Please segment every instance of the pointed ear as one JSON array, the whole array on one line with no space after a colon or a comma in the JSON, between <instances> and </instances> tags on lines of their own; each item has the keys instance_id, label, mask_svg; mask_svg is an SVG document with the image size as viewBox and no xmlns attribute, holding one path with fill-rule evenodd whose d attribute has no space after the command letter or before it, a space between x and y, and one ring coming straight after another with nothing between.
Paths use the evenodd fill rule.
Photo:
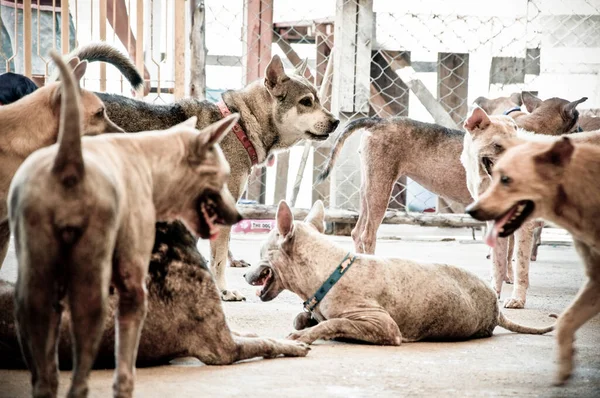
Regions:
<instances>
[{"instance_id":1,"label":"pointed ear","mask_svg":"<svg viewBox=\"0 0 600 398\"><path fill-rule=\"evenodd\" d=\"M295 70L295 74L302 76L304 76L305 73L307 69L308 62L308 58L305 58L302 62Z\"/></svg>"},{"instance_id":2,"label":"pointed ear","mask_svg":"<svg viewBox=\"0 0 600 398\"><path fill-rule=\"evenodd\" d=\"M67 63L71 70L74 70L77 65L81 62L79 58L76 56L74 57L72 57Z\"/></svg>"},{"instance_id":3,"label":"pointed ear","mask_svg":"<svg viewBox=\"0 0 600 398\"><path fill-rule=\"evenodd\" d=\"M564 105L562 111L564 115L570 118L574 117L577 105L584 102L588 99L587 97L583 97L580 99L575 101L569 102L570 103Z\"/></svg>"},{"instance_id":4,"label":"pointed ear","mask_svg":"<svg viewBox=\"0 0 600 398\"><path fill-rule=\"evenodd\" d=\"M528 112L531 113L540 106L543 101L531 93L526 91L523 91L521 97L522 95L522 103L525 105Z\"/></svg>"},{"instance_id":5,"label":"pointed ear","mask_svg":"<svg viewBox=\"0 0 600 398\"><path fill-rule=\"evenodd\" d=\"M487 106L488 100L488 99L482 96L479 96L474 102L474 104L482 108L484 108Z\"/></svg>"},{"instance_id":6,"label":"pointed ear","mask_svg":"<svg viewBox=\"0 0 600 398\"><path fill-rule=\"evenodd\" d=\"M274 55L271 60L266 69L265 74L265 79L264 83L266 87L273 96L278 97L283 96L283 90L281 86L281 82L282 83L290 78L285 74L283 63L278 55Z\"/></svg>"},{"instance_id":7,"label":"pointed ear","mask_svg":"<svg viewBox=\"0 0 600 398\"><path fill-rule=\"evenodd\" d=\"M294 221L292 212L290 208L286 202L283 199L279 204L276 216L277 227L280 234L286 239L292 235L294 227L293 222Z\"/></svg>"},{"instance_id":8,"label":"pointed ear","mask_svg":"<svg viewBox=\"0 0 600 398\"><path fill-rule=\"evenodd\" d=\"M480 130L487 128L490 124L490 120L486 112L478 106L473 109L471 114L464 123L464 127L469 133L473 134Z\"/></svg>"},{"instance_id":9,"label":"pointed ear","mask_svg":"<svg viewBox=\"0 0 600 398\"><path fill-rule=\"evenodd\" d=\"M202 152L209 146L218 144L239 120L239 113L234 113L216 122L201 130L197 138L197 150ZM185 123L190 121L190 117Z\"/></svg>"},{"instance_id":10,"label":"pointed ear","mask_svg":"<svg viewBox=\"0 0 600 398\"><path fill-rule=\"evenodd\" d=\"M316 227L316 228L320 233L324 233L324 220L325 212L323 203L321 200L317 200L313 205L310 211L304 221L304 222L309 223Z\"/></svg>"},{"instance_id":11,"label":"pointed ear","mask_svg":"<svg viewBox=\"0 0 600 398\"><path fill-rule=\"evenodd\" d=\"M512 93L509 98L510 98L510 100L518 106L522 106L523 104L522 98L520 93Z\"/></svg>"},{"instance_id":12,"label":"pointed ear","mask_svg":"<svg viewBox=\"0 0 600 398\"><path fill-rule=\"evenodd\" d=\"M83 77L87 69L88 63L85 59L84 61L79 62L73 69L73 76L80 86L81 84L81 80Z\"/></svg>"},{"instance_id":13,"label":"pointed ear","mask_svg":"<svg viewBox=\"0 0 600 398\"><path fill-rule=\"evenodd\" d=\"M565 167L570 161L575 148L574 147L571 141L567 136L563 136L562 138L553 143L551 147L546 151L539 154L534 157L534 161L538 164L549 164L558 167Z\"/></svg>"}]
</instances>

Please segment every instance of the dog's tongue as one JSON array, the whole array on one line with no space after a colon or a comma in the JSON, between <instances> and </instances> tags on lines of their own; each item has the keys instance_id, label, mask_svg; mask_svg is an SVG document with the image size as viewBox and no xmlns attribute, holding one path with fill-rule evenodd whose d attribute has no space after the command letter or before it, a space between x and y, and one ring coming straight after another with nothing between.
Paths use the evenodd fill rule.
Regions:
<instances>
[{"instance_id":1,"label":"dog's tongue","mask_svg":"<svg viewBox=\"0 0 600 398\"><path fill-rule=\"evenodd\" d=\"M495 220L492 226L488 231L484 239L485 243L492 248L495 247L500 231L507 222L508 222L515 212L518 206L513 206L501 219Z\"/></svg>"}]
</instances>

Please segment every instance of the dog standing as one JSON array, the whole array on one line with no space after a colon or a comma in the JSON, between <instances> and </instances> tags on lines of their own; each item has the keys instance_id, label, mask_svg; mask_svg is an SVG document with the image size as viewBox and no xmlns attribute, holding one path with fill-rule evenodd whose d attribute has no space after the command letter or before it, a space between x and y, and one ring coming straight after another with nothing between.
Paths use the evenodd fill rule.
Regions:
<instances>
[{"instance_id":1,"label":"dog standing","mask_svg":"<svg viewBox=\"0 0 600 398\"><path fill-rule=\"evenodd\" d=\"M167 131L134 135L105 135L81 140L82 121L76 80L56 53L52 57L61 71L62 84L59 144L36 151L25 160L13 178L8 197L10 225L14 232L19 270L15 293L15 312L22 351L31 371L34 396L55 396L58 384L56 349L60 325L63 299L69 303L74 344L74 372L69 397L87 396L89 375L102 334L110 283L114 284L119 294L116 334L116 366L114 392L115 397L131 397L133 390L134 367L141 329L147 311L147 294L145 282L155 234L154 227L156 221L182 220L191 231L202 238L216 238L219 225L231 225L241 220L226 184L230 170L217 143L237 121L237 115L227 117L199 132L193 128L196 122L194 118Z\"/></svg>"},{"instance_id":2,"label":"dog standing","mask_svg":"<svg viewBox=\"0 0 600 398\"><path fill-rule=\"evenodd\" d=\"M304 139L320 141L326 140L339 124L338 120L322 106L315 87L303 77L306 66L306 62L292 75L286 75L281 59L275 55L267 67L264 79L252 83L240 90L230 90L223 93L221 102L218 106L210 102L188 99L167 105L151 104L117 95L98 93L106 105L109 116L128 132L165 129L196 115L198 119L198 129L223 118L226 113L239 112L240 118L235 134L227 134L221 143L226 159L231 164L230 190L236 200L241 197L253 167L262 165L273 152L288 149ZM211 268L224 301L237 301L245 299L238 291L227 289L225 270L228 261L230 228L224 228L216 240L211 242ZM121 71L128 70L127 77L135 73L135 68L127 58L113 59L95 44L77 49L72 55L91 61L100 60L116 64ZM245 262L231 260L231 266L249 266Z\"/></svg>"},{"instance_id":3,"label":"dog standing","mask_svg":"<svg viewBox=\"0 0 600 398\"><path fill-rule=\"evenodd\" d=\"M553 330L553 326L538 329L519 325L507 319L499 310L496 295L486 282L475 275L458 267L440 264L424 264L398 258L381 258L369 255L353 255L324 237L324 209L321 201L316 202L304 222L294 222L292 212L286 202L281 201L276 216L277 228L271 231L261 249L261 262L246 273L245 278L248 283L260 287L259 296L262 301L270 301L287 288L305 301L305 311L310 311L317 324L309 319L307 312L300 313L295 320L296 332L291 334L290 338L309 344L318 339L345 338L383 345L395 345L422 340L461 340L475 338L490 337L497 325L517 333L543 334Z\"/></svg>"},{"instance_id":4,"label":"dog standing","mask_svg":"<svg viewBox=\"0 0 600 398\"><path fill-rule=\"evenodd\" d=\"M402 117L383 119L375 117L358 119L347 124L337 137L326 166L318 179L323 180L329 175L346 139L356 131L364 131L360 145L361 170L362 178L360 192L361 201L358 221L352 232L356 252L374 254L376 245L376 234L385 214L394 183L402 176L407 176L432 192L446 199L466 205L471 202L471 195L467 189L465 172L459 158L463 148L464 131L451 129L434 124L420 122ZM576 123L578 115L573 112L565 112L566 109L574 109L569 101L550 99L542 102L530 115L523 116L517 123L526 123L531 119L546 118L550 121L548 133L559 134L570 132L564 128ZM568 124L560 117L555 117L556 113L569 118Z\"/></svg>"},{"instance_id":5,"label":"dog standing","mask_svg":"<svg viewBox=\"0 0 600 398\"><path fill-rule=\"evenodd\" d=\"M573 236L575 246L585 266L588 279L573 302L560 316L557 322L558 368L555 384L564 384L572 374L575 331L600 311L600 253L598 249L600 233L597 220L600 212L600 196L597 191L597 181L600 176L600 150L598 146L581 143L574 144L566 136L551 142L526 142L516 139L502 141L507 150L494 166L491 186L467 210L470 215L479 220L493 220L493 228L488 232L487 243L494 246L498 237L508 237L525 222L540 216L568 230Z\"/></svg>"},{"instance_id":6,"label":"dog standing","mask_svg":"<svg viewBox=\"0 0 600 398\"><path fill-rule=\"evenodd\" d=\"M36 150L55 143L57 139L61 105L62 87L60 83L51 83L34 91L9 105L0 106L0 268L6 255L10 238L10 231L7 216L6 200L10 183L17 169L30 154ZM109 132L122 132L123 130L115 124L107 117L104 105L100 99L90 91L80 89L80 96L83 107L82 111L83 135L94 135ZM75 58L69 61L77 81L82 78L87 68L87 62ZM1 95L6 95L14 91L7 86L7 91ZM13 77L7 80L14 81Z\"/></svg>"}]
</instances>

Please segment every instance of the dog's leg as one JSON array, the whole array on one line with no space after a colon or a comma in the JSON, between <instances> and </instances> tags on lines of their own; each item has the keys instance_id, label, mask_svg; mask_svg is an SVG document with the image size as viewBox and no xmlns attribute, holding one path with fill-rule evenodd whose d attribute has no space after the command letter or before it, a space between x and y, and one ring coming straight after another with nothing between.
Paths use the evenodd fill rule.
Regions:
<instances>
[{"instance_id":1,"label":"dog's leg","mask_svg":"<svg viewBox=\"0 0 600 398\"><path fill-rule=\"evenodd\" d=\"M142 326L147 310L147 293L145 281L149 259L128 259L124 257L118 259L117 265L113 272L113 280L119 293L119 300L116 323L116 367L115 378L113 387L114 397L127 398L132 397L134 382L134 368Z\"/></svg>"},{"instance_id":2,"label":"dog's leg","mask_svg":"<svg viewBox=\"0 0 600 398\"><path fill-rule=\"evenodd\" d=\"M10 229L8 219L4 222L0 223L0 269L1 269L7 253L9 245L10 237Z\"/></svg>"},{"instance_id":3,"label":"dog's leg","mask_svg":"<svg viewBox=\"0 0 600 398\"><path fill-rule=\"evenodd\" d=\"M573 356L574 352L573 345L575 332L587 321L600 312L600 275L598 269L600 262L600 256L580 241L575 240L574 243L586 267L586 272L589 278L579 292L576 298L564 312L559 317L557 324L558 362L559 367L554 384L560 385L564 384L568 380L572 373L573 367Z\"/></svg>"},{"instance_id":4,"label":"dog's leg","mask_svg":"<svg viewBox=\"0 0 600 398\"><path fill-rule=\"evenodd\" d=\"M388 314L379 312L372 314L366 314L362 312L355 319L347 318L337 318L329 319L319 323L315 326L291 333L288 338L310 344L319 339L329 340L336 338L341 338L364 341L375 344L384 345L394 345L396 346L401 344L401 333L398 326Z\"/></svg>"},{"instance_id":5,"label":"dog's leg","mask_svg":"<svg viewBox=\"0 0 600 398\"><path fill-rule=\"evenodd\" d=\"M515 238L513 234L507 238L508 242L506 257L507 257L507 263L506 274L504 278L504 282L508 284L513 284L514 279L513 278L513 258L515 243Z\"/></svg>"},{"instance_id":6,"label":"dog's leg","mask_svg":"<svg viewBox=\"0 0 600 398\"><path fill-rule=\"evenodd\" d=\"M68 270L68 293L72 327L74 360L72 383L68 397L88 397L88 379L97 354L103 331L107 310L107 303L110 284L113 248L102 242L94 246L87 238L87 242L81 241L72 255L72 265ZM102 233L94 233L93 239L95 242Z\"/></svg>"},{"instance_id":7,"label":"dog's leg","mask_svg":"<svg viewBox=\"0 0 600 398\"><path fill-rule=\"evenodd\" d=\"M536 261L537 257L538 249L541 244L541 238L543 227L543 222L542 225L535 228L534 233L534 240L531 253L531 261Z\"/></svg>"},{"instance_id":8,"label":"dog's leg","mask_svg":"<svg viewBox=\"0 0 600 398\"><path fill-rule=\"evenodd\" d=\"M243 260L237 260L235 259L231 250L228 250L228 258L230 266L236 268L242 268L249 267L252 265L247 262Z\"/></svg>"},{"instance_id":9,"label":"dog's leg","mask_svg":"<svg viewBox=\"0 0 600 398\"><path fill-rule=\"evenodd\" d=\"M20 345L24 356L32 375L33 397L55 397L57 393L59 372L56 353L59 337L59 332L62 310L59 282L55 280L55 270L53 262L55 258L52 248L43 242L43 238L39 238L34 242L29 242L25 239L21 239L21 252L19 256L20 273L15 288L15 312Z\"/></svg>"},{"instance_id":10,"label":"dog's leg","mask_svg":"<svg viewBox=\"0 0 600 398\"><path fill-rule=\"evenodd\" d=\"M531 249L533 241L533 231L535 224L531 222L527 222L520 227L515 233L515 237L517 252L517 259L514 277L514 286L511 298L507 299L504 304L504 308L513 308L517 309L524 308L526 301L526 296L529 285L529 268Z\"/></svg>"},{"instance_id":11,"label":"dog's leg","mask_svg":"<svg viewBox=\"0 0 600 398\"><path fill-rule=\"evenodd\" d=\"M221 299L224 301L240 301L245 300L245 297L239 292L235 290L228 290L225 274L225 270L227 263L229 241L231 228L222 226L219 235L216 240L210 242L211 250L211 269L215 279L218 289L221 294Z\"/></svg>"},{"instance_id":12,"label":"dog's leg","mask_svg":"<svg viewBox=\"0 0 600 398\"><path fill-rule=\"evenodd\" d=\"M353 240L356 253L365 253L363 245L361 238L364 231L365 227L366 220L368 216L368 206L366 196L366 188L365 183L366 175L366 171L363 166L361 185L359 193L360 197L359 217L355 226L351 232L351 236Z\"/></svg>"},{"instance_id":13,"label":"dog's leg","mask_svg":"<svg viewBox=\"0 0 600 398\"><path fill-rule=\"evenodd\" d=\"M492 285L496 292L499 298L500 298L503 282L506 274L507 266L507 254L508 240L505 238L498 238L495 246L492 251ZM492 226L488 224L488 228L492 228Z\"/></svg>"}]
</instances>

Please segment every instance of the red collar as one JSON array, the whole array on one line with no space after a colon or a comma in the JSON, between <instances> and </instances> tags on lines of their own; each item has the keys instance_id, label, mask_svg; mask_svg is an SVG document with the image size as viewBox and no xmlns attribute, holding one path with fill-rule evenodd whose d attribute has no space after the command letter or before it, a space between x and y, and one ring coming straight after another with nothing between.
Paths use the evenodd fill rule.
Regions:
<instances>
[{"instance_id":1,"label":"red collar","mask_svg":"<svg viewBox=\"0 0 600 398\"><path fill-rule=\"evenodd\" d=\"M258 156L256 151L248 136L242 128L238 122L233 126L232 130L243 145L246 150L247 151L253 166L258 164ZM216 104L220 111L224 118L232 113L231 112L223 101L221 101Z\"/></svg>"}]
</instances>

